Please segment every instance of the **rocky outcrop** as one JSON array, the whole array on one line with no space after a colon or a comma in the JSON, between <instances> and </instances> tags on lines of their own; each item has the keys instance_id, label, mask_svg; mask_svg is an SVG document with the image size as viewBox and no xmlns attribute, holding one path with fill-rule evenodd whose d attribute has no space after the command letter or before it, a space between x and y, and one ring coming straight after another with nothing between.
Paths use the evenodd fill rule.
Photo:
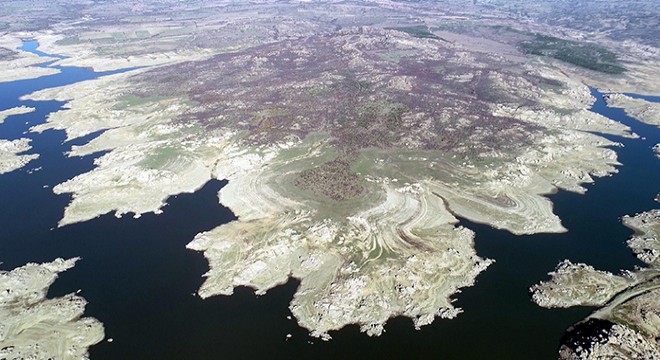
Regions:
<instances>
[{"instance_id":1,"label":"rocky outcrop","mask_svg":"<svg viewBox=\"0 0 660 360\"><path fill-rule=\"evenodd\" d=\"M73 267L78 258L66 260L59 258L52 262L40 264L30 263L10 271L0 271L0 359L47 359L70 360L86 359L88 348L102 340L104 336L103 326L96 318L82 317L86 304L86 300L76 294L69 294L59 298L49 299L45 297L50 285L56 280L58 274Z\"/></svg>"}]
</instances>

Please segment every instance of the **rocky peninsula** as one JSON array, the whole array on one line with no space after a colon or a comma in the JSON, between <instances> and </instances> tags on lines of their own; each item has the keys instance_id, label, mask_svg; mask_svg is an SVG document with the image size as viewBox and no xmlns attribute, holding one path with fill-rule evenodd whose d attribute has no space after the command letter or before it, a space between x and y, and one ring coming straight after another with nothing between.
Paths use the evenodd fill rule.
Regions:
<instances>
[{"instance_id":1,"label":"rocky peninsula","mask_svg":"<svg viewBox=\"0 0 660 360\"><path fill-rule=\"evenodd\" d=\"M72 360L87 359L87 352L89 347L101 341L104 337L103 325L96 319L82 316L86 303L85 299L75 294L69 294L62 297L51 299L45 297L50 285L56 280L58 274L73 267L79 259L75 258L66 260L59 258L52 262L40 264L30 263L10 271L0 271L0 357L10 359L45 359Z\"/></svg>"},{"instance_id":2,"label":"rocky peninsula","mask_svg":"<svg viewBox=\"0 0 660 360\"><path fill-rule=\"evenodd\" d=\"M92 140L72 147L69 156L98 154L93 169L58 184L52 191L73 196L58 226L65 226L113 213L117 216L160 213L171 195L194 192L212 178L230 181L218 194L220 202L231 209L238 219L197 235L187 247L203 253L211 266L198 293L202 297L232 294L236 287L249 286L259 295L295 276L301 283L289 306L295 318L314 336L329 339L330 332L355 323L368 335L380 335L391 316L409 316L417 329L438 317L453 318L463 311L452 303L460 289L471 285L493 261L475 253L473 232L457 224L458 216L517 234L566 232L547 195L562 190L584 194L586 184L617 172L616 137L635 138L627 126L589 111L594 101L589 85L617 92L641 89L658 93L658 45L643 20L625 21L636 30L625 36L602 22L632 18L630 8L581 5L582 10L599 16L574 18L573 5L537 3L521 11L469 1L427 2L343 2L338 8L319 2L284 2L237 5L220 1L212 4L180 4L189 11L173 12L163 27L160 7L109 8L97 3L76 6L84 23L64 22L42 29L38 12L25 15L25 28L4 37L6 61L19 61L12 78L25 77L24 54L15 52L18 34L37 39L48 52L69 56L55 64L106 70L127 67L130 71L28 94L22 100L59 100L67 104L30 131L65 130L68 141L97 133ZM555 273L558 282L590 279L569 300L601 305L612 294L645 281L648 272L613 275L566 261ZM551 289L535 297L550 307L560 303ZM644 115L654 111L626 99L626 107ZM654 9L638 2L639 12ZM620 36L626 41L609 38L605 33Z\"/></svg>"}]
</instances>

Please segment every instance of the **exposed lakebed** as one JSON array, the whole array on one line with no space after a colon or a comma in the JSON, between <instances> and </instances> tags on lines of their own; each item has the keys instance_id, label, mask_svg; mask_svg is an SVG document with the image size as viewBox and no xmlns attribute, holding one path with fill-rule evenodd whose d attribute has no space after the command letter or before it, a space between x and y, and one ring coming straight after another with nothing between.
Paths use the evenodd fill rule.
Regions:
<instances>
[{"instance_id":1,"label":"exposed lakebed","mask_svg":"<svg viewBox=\"0 0 660 360\"><path fill-rule=\"evenodd\" d=\"M385 334L378 338L369 338L353 326L331 334L334 340L326 343L310 337L289 316L288 304L298 284L294 279L258 298L249 289L241 288L231 297L214 297L204 300L194 296L208 267L202 255L184 248L196 234L234 219L232 213L218 204L216 195L223 182L212 181L195 193L170 197L162 215L147 214L138 219L108 215L84 223L55 228L70 197L53 195L50 187L92 168L93 157L68 158L63 155L74 144L86 143L90 137L63 144L64 132L51 130L40 134L23 134L28 128L44 121L48 113L59 110L63 104L59 102L18 101L19 96L41 89L90 79L103 75L83 69L63 67L58 75L0 84L1 109L24 105L36 108L36 112L9 117L0 127L0 137L7 139L26 137L32 139L33 152L42 156L23 169L0 176L0 190L4 206L0 207L0 259L3 269L11 269L27 262L46 262L58 257L82 257L76 267L62 274L50 289L49 296L59 296L81 289L81 295L89 301L85 314L103 321L107 338L114 338L112 343L104 342L91 348L92 359L142 358L197 359L270 357L283 358L385 358L520 358L555 359L559 340L566 328L591 312L590 308L545 310L532 303L527 292L529 286L547 277L546 273L565 258L614 272L641 264L624 244L631 231L620 224L619 217L653 208L660 181L660 165L650 148L660 141L660 129L628 118L622 110L607 108L598 92L593 110L627 125L644 139L612 138L625 146L616 149L622 166L617 174L596 180L585 196L563 191L550 197L568 233L519 236L462 220L462 224L476 232L477 255L497 260L491 267L477 278L477 284L457 296L457 304L466 311L454 320L442 320L415 331L406 317L389 320Z\"/></svg>"}]
</instances>

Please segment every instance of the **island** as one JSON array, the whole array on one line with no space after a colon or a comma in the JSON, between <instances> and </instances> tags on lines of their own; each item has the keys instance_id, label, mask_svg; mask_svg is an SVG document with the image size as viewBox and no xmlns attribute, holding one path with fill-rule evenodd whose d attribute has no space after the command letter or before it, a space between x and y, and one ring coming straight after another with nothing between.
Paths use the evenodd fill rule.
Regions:
<instances>
[{"instance_id":1,"label":"island","mask_svg":"<svg viewBox=\"0 0 660 360\"><path fill-rule=\"evenodd\" d=\"M0 174L2 174L22 168L31 161L39 157L39 154L21 154L31 149L29 144L30 140L26 138L20 138L18 139L10 140L0 139ZM36 109L22 105L24 106L16 107L0 111L0 125L9 117L15 115L27 114L34 111Z\"/></svg>"},{"instance_id":2,"label":"island","mask_svg":"<svg viewBox=\"0 0 660 360\"><path fill-rule=\"evenodd\" d=\"M0 174L2 174L22 168L31 161L38 158L39 154L21 154L31 149L29 144L30 140L26 138L20 138L15 140L6 140L0 139Z\"/></svg>"},{"instance_id":3,"label":"island","mask_svg":"<svg viewBox=\"0 0 660 360\"><path fill-rule=\"evenodd\" d=\"M630 116L641 121L651 125L660 126L660 103L647 101L646 100L633 98L624 94L617 93L613 94L609 94L604 97L609 107L623 108L626 113Z\"/></svg>"},{"instance_id":4,"label":"island","mask_svg":"<svg viewBox=\"0 0 660 360\"><path fill-rule=\"evenodd\" d=\"M660 334L660 208L632 216L623 216L623 224L636 232L627 243L638 258L645 263L648 267L625 271L619 275L597 270L587 264L573 264L568 261L561 262L555 271L550 273L551 279L533 286L530 290L534 302L543 307L566 307L583 305L600 306L588 318L569 329L564 337L559 353L561 359L592 359L613 358L636 359L652 359L660 356L660 350L657 340Z\"/></svg>"}]
</instances>

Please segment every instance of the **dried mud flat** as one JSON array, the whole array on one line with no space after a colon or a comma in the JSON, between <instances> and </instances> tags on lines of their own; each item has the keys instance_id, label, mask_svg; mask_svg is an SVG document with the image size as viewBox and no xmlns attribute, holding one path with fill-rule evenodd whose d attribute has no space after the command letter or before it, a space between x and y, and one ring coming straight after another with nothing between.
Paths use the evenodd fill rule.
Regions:
<instances>
[{"instance_id":1,"label":"dried mud flat","mask_svg":"<svg viewBox=\"0 0 660 360\"><path fill-rule=\"evenodd\" d=\"M46 298L47 289L56 279L59 273L72 268L79 259L75 258L66 260L59 258L52 262L40 264L30 263L10 271L0 271L0 359L44 359L73 360L86 359L88 348L102 340L104 336L103 325L96 319L82 317L86 303L83 298L74 294L69 294L59 298L50 299Z\"/></svg>"},{"instance_id":2,"label":"dried mud flat","mask_svg":"<svg viewBox=\"0 0 660 360\"><path fill-rule=\"evenodd\" d=\"M539 305L545 307L567 307L584 305L593 306L601 306L585 320L569 329L564 337L560 350L560 359L591 359L614 358L653 359L660 357L660 292L660 210L653 210L630 217L625 215L622 223L636 232L628 241L629 246L640 260L647 264L647 267L623 272L620 276L597 270L585 264L573 264L567 261L562 262L551 275L551 279L534 286L530 290L534 301Z\"/></svg>"}]
</instances>

